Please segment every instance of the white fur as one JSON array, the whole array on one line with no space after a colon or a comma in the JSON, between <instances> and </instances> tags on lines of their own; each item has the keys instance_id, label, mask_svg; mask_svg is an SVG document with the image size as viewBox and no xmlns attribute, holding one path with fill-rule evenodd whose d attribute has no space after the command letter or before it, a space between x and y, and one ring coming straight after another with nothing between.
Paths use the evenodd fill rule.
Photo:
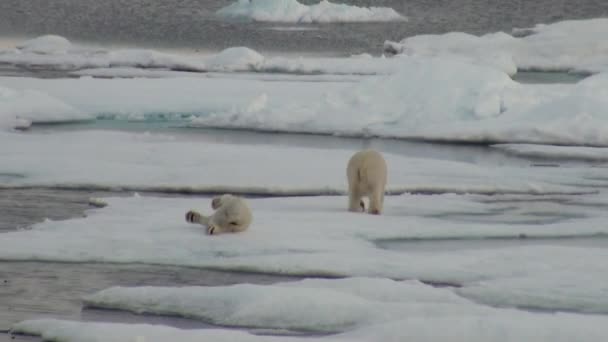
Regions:
<instances>
[{"instance_id":1,"label":"white fur","mask_svg":"<svg viewBox=\"0 0 608 342\"><path fill-rule=\"evenodd\" d=\"M387 181L387 167L386 162L381 154L375 150L367 149L355 153L348 162L347 171L347 175L349 191L349 211L360 212L365 210L364 204L362 197L368 197L369 201L369 208L368 212L372 214L381 214L383 207L385 189Z\"/></svg>"},{"instance_id":2,"label":"white fur","mask_svg":"<svg viewBox=\"0 0 608 342\"><path fill-rule=\"evenodd\" d=\"M253 217L249 207L243 198L226 194L213 198L211 205L215 212L210 216L206 216L192 210L186 214L186 219L192 223L198 223L207 226L207 234L212 234L233 233L245 231L250 226ZM190 214L191 222L188 218Z\"/></svg>"}]
</instances>

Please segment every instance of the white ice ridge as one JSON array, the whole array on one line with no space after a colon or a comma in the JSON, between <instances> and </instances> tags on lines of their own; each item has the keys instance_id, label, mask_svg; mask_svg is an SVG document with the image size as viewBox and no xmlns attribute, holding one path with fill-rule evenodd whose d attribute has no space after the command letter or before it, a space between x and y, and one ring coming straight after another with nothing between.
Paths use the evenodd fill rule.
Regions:
<instances>
[{"instance_id":1,"label":"white ice ridge","mask_svg":"<svg viewBox=\"0 0 608 342\"><path fill-rule=\"evenodd\" d=\"M309 58L265 57L259 53L246 47L230 47L216 54L177 53L165 52L147 49L119 49L109 50L98 47L90 47L72 43L64 37L52 35L46 35L29 40L17 45L14 49L0 50L0 62L26 68L33 66L39 68L43 67L53 70L71 71L77 74L96 72L105 77L124 75L125 67L140 71L136 74L130 73L130 77L161 77L176 76L165 71L178 71L183 73L198 74L205 72L258 72L308 74L359 74L368 75L392 73L398 67L399 61L382 58ZM157 73L165 70L164 74Z\"/></svg>"},{"instance_id":2,"label":"white ice ridge","mask_svg":"<svg viewBox=\"0 0 608 342\"><path fill-rule=\"evenodd\" d=\"M501 32L477 36L460 32L454 32L438 35L421 35L406 38L399 42L386 41L384 45L385 52L404 54L411 56L444 56L465 58L474 62L495 67L513 73L518 70L566 71L588 73L595 73L608 70L608 42L605 38L608 31L608 18L563 21L550 24L540 24L528 29L513 29L513 35Z\"/></svg>"},{"instance_id":3,"label":"white ice ridge","mask_svg":"<svg viewBox=\"0 0 608 342\"><path fill-rule=\"evenodd\" d=\"M324 0L312 5L306 5L302 4L296 0L237 0L232 4L219 10L216 14L222 18L227 19L249 20L263 22L317 23L348 22L372 22L403 21L407 19L392 8L382 7L361 7L344 4L334 3Z\"/></svg>"},{"instance_id":4,"label":"white ice ridge","mask_svg":"<svg viewBox=\"0 0 608 342\"><path fill-rule=\"evenodd\" d=\"M346 163L354 151L348 150L229 144L178 139L170 135L87 130L48 134L28 134L0 133L1 173L23 175L22 177L0 178L0 187L43 186L67 188L116 189L180 192L229 192L270 195L327 195L344 194L346 190ZM525 166L502 166L499 170L501 176L497 178L497 167L429 158L416 158L384 153L391 170L387 190L392 193L413 192L442 193L446 192L491 194L502 193L525 194L569 194L594 192L590 187L605 184L598 175L602 170L582 168L532 168ZM322 153L324 162L319 162Z\"/></svg>"}]
</instances>

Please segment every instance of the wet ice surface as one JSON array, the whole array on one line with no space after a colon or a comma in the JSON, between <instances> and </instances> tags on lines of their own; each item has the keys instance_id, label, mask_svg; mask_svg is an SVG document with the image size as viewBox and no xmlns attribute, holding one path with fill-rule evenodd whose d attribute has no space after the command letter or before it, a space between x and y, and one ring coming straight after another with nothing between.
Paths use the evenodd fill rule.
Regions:
<instances>
[{"instance_id":1,"label":"wet ice surface","mask_svg":"<svg viewBox=\"0 0 608 342\"><path fill-rule=\"evenodd\" d=\"M190 285L209 286L226 285L243 282L264 284L289 280L289 277L258 274L236 273L181 267L144 265L127 265L87 263L17 262L0 261L0 330L9 329L11 325L25 319L50 317L86 321L129 322L160 322L183 328L206 327L204 323L183 319L178 319L151 317L141 317L134 315L100 310L82 309L81 296L112 286L140 286L145 284L160 286Z\"/></svg>"}]
</instances>

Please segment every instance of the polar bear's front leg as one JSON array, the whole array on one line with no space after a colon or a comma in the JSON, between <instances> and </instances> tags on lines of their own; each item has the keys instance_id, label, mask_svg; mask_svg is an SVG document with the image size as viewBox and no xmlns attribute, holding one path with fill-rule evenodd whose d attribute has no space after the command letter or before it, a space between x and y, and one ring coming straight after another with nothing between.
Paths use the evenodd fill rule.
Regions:
<instances>
[{"instance_id":1,"label":"polar bear's front leg","mask_svg":"<svg viewBox=\"0 0 608 342\"><path fill-rule=\"evenodd\" d=\"M209 217L201 214L199 212L192 210L191 210L186 213L185 217L187 222L192 223L194 223L204 225L208 225L209 221Z\"/></svg>"},{"instance_id":2,"label":"polar bear's front leg","mask_svg":"<svg viewBox=\"0 0 608 342\"><path fill-rule=\"evenodd\" d=\"M217 225L213 222L212 217L203 215L196 211L191 210L186 213L186 221L190 223L200 224L207 227L206 232L209 235L217 234L221 232Z\"/></svg>"}]
</instances>

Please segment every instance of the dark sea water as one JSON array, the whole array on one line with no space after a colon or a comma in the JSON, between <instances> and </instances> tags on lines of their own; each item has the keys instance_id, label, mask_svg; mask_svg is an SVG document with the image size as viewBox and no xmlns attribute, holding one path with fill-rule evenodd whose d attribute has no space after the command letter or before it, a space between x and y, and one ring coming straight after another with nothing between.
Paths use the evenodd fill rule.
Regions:
<instances>
[{"instance_id":1,"label":"dark sea water","mask_svg":"<svg viewBox=\"0 0 608 342\"><path fill-rule=\"evenodd\" d=\"M217 10L232 3L232 0L0 0L0 36L34 36L53 33L65 36L73 40L117 43L150 47L166 47L214 50L243 45L262 51L316 52L346 54L367 52L380 53L384 40L398 40L418 34L460 31L476 34L499 31L510 32L513 27L529 27L539 23L548 23L568 19L578 19L608 16L608 1L603 0L345 0L334 1L361 6L381 6L390 7L409 18L408 22L388 23L317 24L302 25L267 23L232 23L221 21L214 15ZM309 29L282 31L276 28L302 26ZM300 0L307 4L319 2L311 0Z\"/></svg>"}]
</instances>

